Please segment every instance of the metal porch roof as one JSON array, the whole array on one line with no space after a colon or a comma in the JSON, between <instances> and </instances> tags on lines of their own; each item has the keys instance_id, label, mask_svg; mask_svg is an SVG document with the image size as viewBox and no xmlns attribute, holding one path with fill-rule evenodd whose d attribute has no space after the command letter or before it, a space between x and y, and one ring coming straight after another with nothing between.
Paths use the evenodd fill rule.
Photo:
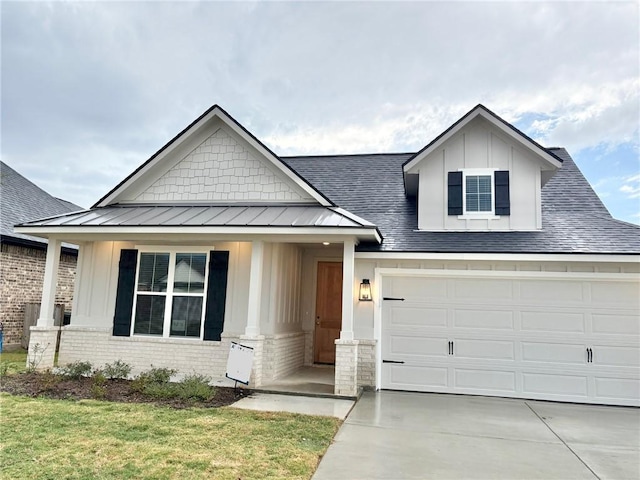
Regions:
<instances>
[{"instance_id":1,"label":"metal porch roof","mask_svg":"<svg viewBox=\"0 0 640 480\"><path fill-rule=\"evenodd\" d=\"M223 226L244 227L305 227L376 228L373 224L335 208L315 205L294 205L290 206L272 205L233 206L223 205L191 205L187 206L173 205L169 206L147 205L119 205L93 209L24 223L20 227L170 227L182 226L217 227Z\"/></svg>"}]
</instances>

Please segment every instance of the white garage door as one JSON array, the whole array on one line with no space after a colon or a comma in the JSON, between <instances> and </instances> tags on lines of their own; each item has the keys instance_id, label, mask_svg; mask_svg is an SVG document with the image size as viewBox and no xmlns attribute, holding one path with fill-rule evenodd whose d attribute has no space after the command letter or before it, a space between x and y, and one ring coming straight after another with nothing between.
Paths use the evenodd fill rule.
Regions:
<instances>
[{"instance_id":1,"label":"white garage door","mask_svg":"<svg viewBox=\"0 0 640 480\"><path fill-rule=\"evenodd\" d=\"M612 275L597 277L587 275L518 273L511 276L496 277L476 272L466 272L461 275L440 271L427 274L423 273L403 276L388 275L382 276L381 349L381 387L387 389L471 394L621 405L640 405L640 307L638 279L632 276Z\"/></svg>"}]
</instances>

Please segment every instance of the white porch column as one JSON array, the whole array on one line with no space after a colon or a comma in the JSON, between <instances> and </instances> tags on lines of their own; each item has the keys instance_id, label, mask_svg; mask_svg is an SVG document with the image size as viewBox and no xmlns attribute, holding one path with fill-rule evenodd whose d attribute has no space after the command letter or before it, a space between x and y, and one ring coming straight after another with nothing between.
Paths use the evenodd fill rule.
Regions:
<instances>
[{"instance_id":1,"label":"white porch column","mask_svg":"<svg viewBox=\"0 0 640 480\"><path fill-rule=\"evenodd\" d=\"M353 323L354 301L354 272L355 244L354 240L345 240L343 246L343 284L342 307L342 320L340 338L335 341L336 354L334 394L344 396L356 396L358 391L358 341L354 340Z\"/></svg>"},{"instance_id":2,"label":"white porch column","mask_svg":"<svg viewBox=\"0 0 640 480\"><path fill-rule=\"evenodd\" d=\"M354 299L354 268L355 246L354 240L345 240L343 247L343 283L342 306L342 324L340 336L340 340L354 340L353 323Z\"/></svg>"},{"instance_id":3,"label":"white porch column","mask_svg":"<svg viewBox=\"0 0 640 480\"><path fill-rule=\"evenodd\" d=\"M37 327L50 327L54 326L54 316L55 300L59 262L61 251L61 241L53 238L49 238L48 242L42 293L40 313L37 323Z\"/></svg>"},{"instance_id":4,"label":"white porch column","mask_svg":"<svg viewBox=\"0 0 640 480\"><path fill-rule=\"evenodd\" d=\"M31 327L30 332L29 350L27 360L27 368L46 369L53 366L58 342L58 335L60 328L54 325L54 311L59 262L61 251L61 240L53 238L49 238L48 242L43 283L40 314L36 325Z\"/></svg>"},{"instance_id":5,"label":"white porch column","mask_svg":"<svg viewBox=\"0 0 640 480\"><path fill-rule=\"evenodd\" d=\"M245 337L257 337L260 333L260 313L261 307L262 285L264 250L264 241L253 241L252 245L251 262L250 279L248 301L248 311L247 324L245 330Z\"/></svg>"}]
</instances>

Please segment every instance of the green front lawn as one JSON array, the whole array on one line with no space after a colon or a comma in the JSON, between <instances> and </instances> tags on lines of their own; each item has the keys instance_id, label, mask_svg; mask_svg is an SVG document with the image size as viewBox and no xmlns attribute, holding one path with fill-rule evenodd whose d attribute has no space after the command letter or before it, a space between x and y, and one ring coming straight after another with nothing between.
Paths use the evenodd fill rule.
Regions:
<instances>
[{"instance_id":1,"label":"green front lawn","mask_svg":"<svg viewBox=\"0 0 640 480\"><path fill-rule=\"evenodd\" d=\"M0 478L25 479L201 479L309 479L316 469L318 461L328 447L340 424L339 419L282 413L253 412L226 407L222 408L178 410L146 404L111 403L91 400L73 401L23 397L0 394Z\"/></svg>"},{"instance_id":2,"label":"green front lawn","mask_svg":"<svg viewBox=\"0 0 640 480\"><path fill-rule=\"evenodd\" d=\"M6 369L6 373L16 373L26 371L27 352L26 350L20 349L21 350L7 351L3 351L0 355L0 368Z\"/></svg>"}]
</instances>

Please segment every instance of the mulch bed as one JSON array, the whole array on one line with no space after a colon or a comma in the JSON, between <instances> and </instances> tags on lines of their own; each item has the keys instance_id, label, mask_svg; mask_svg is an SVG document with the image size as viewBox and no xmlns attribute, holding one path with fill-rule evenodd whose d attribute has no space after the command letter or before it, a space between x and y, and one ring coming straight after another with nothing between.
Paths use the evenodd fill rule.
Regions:
<instances>
[{"instance_id":1,"label":"mulch bed","mask_svg":"<svg viewBox=\"0 0 640 480\"><path fill-rule=\"evenodd\" d=\"M0 377L0 391L15 395L71 400L96 399L92 391L93 379L88 377L84 377L77 380L66 379L49 373L19 373ZM189 408L194 407L205 408L220 407L232 404L242 398L249 396L250 392L246 390L223 387L215 387L215 393L209 400L191 400L155 398L132 390L130 380L106 380L104 394L99 400L127 403L148 403L175 408Z\"/></svg>"}]
</instances>

